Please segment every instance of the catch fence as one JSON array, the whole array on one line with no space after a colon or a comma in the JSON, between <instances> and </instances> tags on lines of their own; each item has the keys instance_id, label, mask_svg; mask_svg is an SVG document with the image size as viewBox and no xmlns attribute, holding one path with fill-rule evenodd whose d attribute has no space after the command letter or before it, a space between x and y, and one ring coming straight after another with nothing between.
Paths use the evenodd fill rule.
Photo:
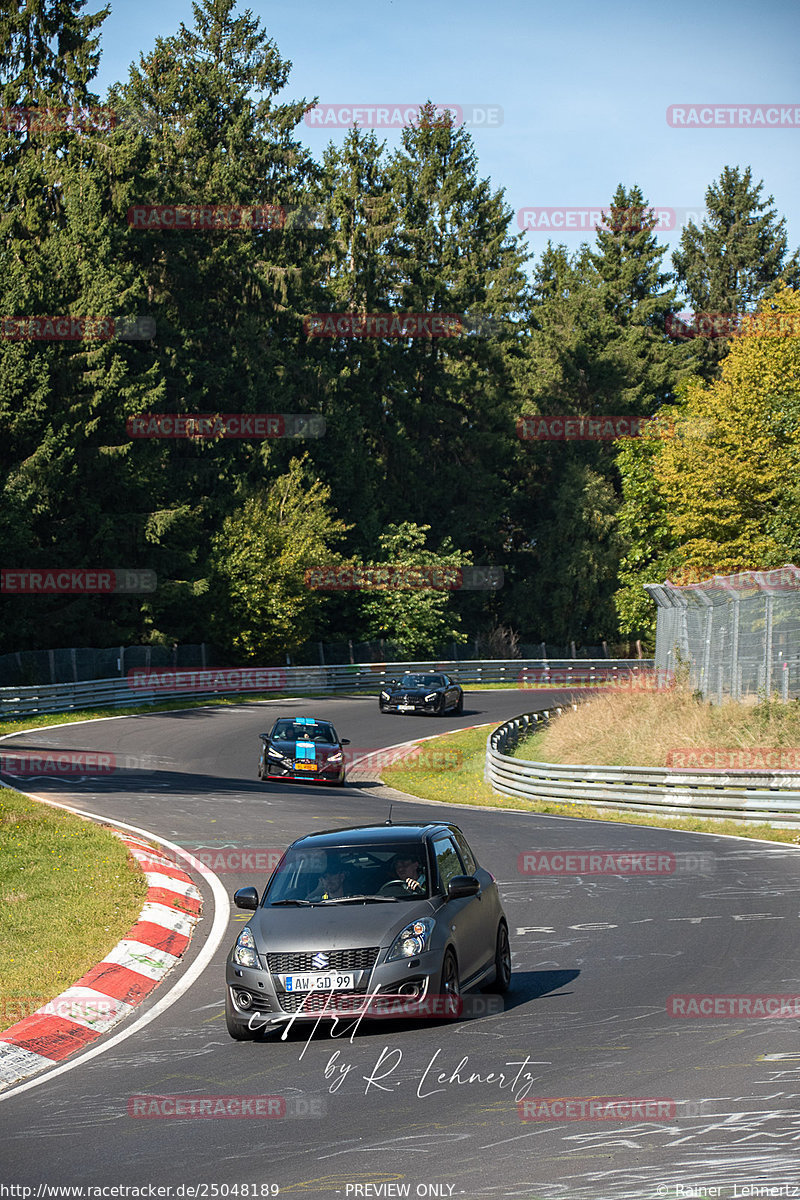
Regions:
<instances>
[{"instance_id":1,"label":"catch fence","mask_svg":"<svg viewBox=\"0 0 800 1200\"><path fill-rule=\"evenodd\" d=\"M800 697L800 568L790 565L768 571L735 573L679 586L670 582L644 585L658 606L655 660L657 674L668 680L680 675L685 664L691 685L706 698L721 702L726 696L737 700L749 695L778 696L785 701Z\"/></svg>"}]
</instances>

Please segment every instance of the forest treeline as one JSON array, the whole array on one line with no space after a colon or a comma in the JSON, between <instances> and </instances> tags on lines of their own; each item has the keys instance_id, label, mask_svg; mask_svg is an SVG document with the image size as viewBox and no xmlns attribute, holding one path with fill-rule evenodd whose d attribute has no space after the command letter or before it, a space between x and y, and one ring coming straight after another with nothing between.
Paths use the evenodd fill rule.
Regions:
<instances>
[{"instance_id":1,"label":"forest treeline","mask_svg":"<svg viewBox=\"0 0 800 1200\"><path fill-rule=\"evenodd\" d=\"M309 639L386 638L413 655L482 633L513 649L514 640L591 643L652 636L654 613L641 585L690 568L696 573L777 566L796 559L800 518L800 266L772 197L747 168L723 165L706 192L706 218L685 228L671 258L638 183L620 184L609 201L605 225L574 252L553 243L533 261L502 188L481 175L471 136L428 105L392 151L371 132L355 129L315 161L297 131L315 98L281 100L291 68L258 20L229 0L198 0L192 25L157 43L102 100L93 90L106 11L87 15L80 0L43 0L0 15L0 221L0 459L0 566L7 568L125 568L155 571L158 588L144 595L2 595L0 650L211 641L236 661L275 661ZM130 419L141 414L266 414L321 416L325 435L249 438L132 438ZM311 567L500 567L500 589L323 591L307 585ZM536 415L656 417L635 440L541 441L519 437L519 418ZM309 316L329 313L458 315L445 336L321 336ZM676 337L676 313L765 313L726 337ZM71 341L24 336L17 317L95 318ZM232 207L263 214L251 230L196 214ZM154 204L182 214L174 229L130 214ZM127 334L110 336L99 318L127 321Z\"/></svg>"}]
</instances>

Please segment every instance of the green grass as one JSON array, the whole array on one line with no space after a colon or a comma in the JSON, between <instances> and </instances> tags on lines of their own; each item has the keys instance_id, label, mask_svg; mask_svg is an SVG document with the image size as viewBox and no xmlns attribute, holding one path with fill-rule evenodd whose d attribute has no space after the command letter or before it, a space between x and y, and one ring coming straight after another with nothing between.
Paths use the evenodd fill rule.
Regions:
<instances>
[{"instance_id":1,"label":"green grass","mask_svg":"<svg viewBox=\"0 0 800 1200\"><path fill-rule=\"evenodd\" d=\"M775 829L766 824L741 822L737 820L663 816L620 810L601 810L588 805L570 804L506 796L496 792L483 780L486 738L492 726L487 727L443 736L424 743L426 754L422 759L443 762L439 769L411 764L387 767L382 772L382 779L387 785L414 796L453 805L472 805L634 825L755 838L797 845L800 835L792 829ZM457 765L453 766L453 759L460 759Z\"/></svg>"},{"instance_id":2,"label":"green grass","mask_svg":"<svg viewBox=\"0 0 800 1200\"><path fill-rule=\"evenodd\" d=\"M0 1028L5 1028L29 1014L72 984L110 950L137 919L147 891L146 880L120 840L98 825L0 786Z\"/></svg>"}]
</instances>

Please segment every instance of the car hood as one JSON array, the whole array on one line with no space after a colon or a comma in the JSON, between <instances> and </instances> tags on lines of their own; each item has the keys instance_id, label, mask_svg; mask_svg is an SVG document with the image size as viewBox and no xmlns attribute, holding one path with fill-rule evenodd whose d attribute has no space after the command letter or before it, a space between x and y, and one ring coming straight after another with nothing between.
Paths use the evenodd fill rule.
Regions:
<instances>
[{"instance_id":1,"label":"car hood","mask_svg":"<svg viewBox=\"0 0 800 1200\"><path fill-rule=\"evenodd\" d=\"M259 953L314 952L321 949L353 949L363 947L387 946L410 921L433 914L438 906L431 900L410 901L400 900L396 903L379 903L326 905L312 908L298 907L261 907L246 921L254 935Z\"/></svg>"},{"instance_id":2,"label":"car hood","mask_svg":"<svg viewBox=\"0 0 800 1200\"><path fill-rule=\"evenodd\" d=\"M337 743L300 741L279 739L271 739L270 744L287 757L296 757L296 749L298 745L305 747L311 747L310 759L327 757L340 749Z\"/></svg>"}]
</instances>

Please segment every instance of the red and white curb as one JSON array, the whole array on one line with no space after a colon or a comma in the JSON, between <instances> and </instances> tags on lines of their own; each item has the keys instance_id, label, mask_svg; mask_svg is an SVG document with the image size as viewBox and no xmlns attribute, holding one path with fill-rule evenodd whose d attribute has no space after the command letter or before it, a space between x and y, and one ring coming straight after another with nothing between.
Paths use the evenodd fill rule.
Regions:
<instances>
[{"instance_id":1,"label":"red and white curb","mask_svg":"<svg viewBox=\"0 0 800 1200\"><path fill-rule=\"evenodd\" d=\"M148 885L147 898L136 923L106 957L63 993L0 1034L0 1090L48 1068L95 1041L139 1005L176 964L187 949L202 907L202 895L189 876L172 860L135 835L113 829L144 872Z\"/></svg>"}]
</instances>

